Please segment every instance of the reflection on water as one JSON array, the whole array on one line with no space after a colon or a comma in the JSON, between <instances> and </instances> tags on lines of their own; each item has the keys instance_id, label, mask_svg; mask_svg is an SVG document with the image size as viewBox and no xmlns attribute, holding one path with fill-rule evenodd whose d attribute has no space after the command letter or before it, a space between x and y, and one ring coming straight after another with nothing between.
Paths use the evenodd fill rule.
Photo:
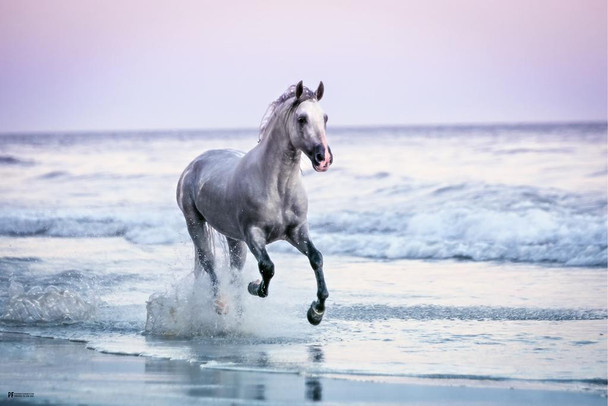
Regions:
<instances>
[{"instance_id":1,"label":"reflection on water","mask_svg":"<svg viewBox=\"0 0 608 406\"><path fill-rule=\"evenodd\" d=\"M320 363L324 362L325 356L324 358L324 353L322 347L318 345L312 345L308 347L309 354L309 358L310 362L315 363Z\"/></svg>"},{"instance_id":2,"label":"reflection on water","mask_svg":"<svg viewBox=\"0 0 608 406\"><path fill-rule=\"evenodd\" d=\"M316 377L310 377L305 380L306 391L305 395L307 400L314 401L322 401L322 384L320 380ZM308 347L309 359L310 363L323 363L325 358L322 346L316 345L312 345Z\"/></svg>"},{"instance_id":3,"label":"reflection on water","mask_svg":"<svg viewBox=\"0 0 608 406\"><path fill-rule=\"evenodd\" d=\"M305 383L306 387L306 399L313 401L322 401L322 384L318 378L307 378Z\"/></svg>"},{"instance_id":4,"label":"reflection on water","mask_svg":"<svg viewBox=\"0 0 608 406\"><path fill-rule=\"evenodd\" d=\"M253 400L264 401L283 401L297 399L299 393L302 401L323 401L323 385L321 379L315 376L304 377L300 374L280 373L244 373L238 370L226 370L197 362L186 363L186 362L148 358L145 362L145 383L158 386L166 386L167 391L171 392L183 390L185 396L201 398ZM311 363L323 363L325 358L323 348L318 345L310 345L308 349L308 358ZM255 361L252 366L256 368L268 367L271 363L268 355L264 350L251 355Z\"/></svg>"}]
</instances>

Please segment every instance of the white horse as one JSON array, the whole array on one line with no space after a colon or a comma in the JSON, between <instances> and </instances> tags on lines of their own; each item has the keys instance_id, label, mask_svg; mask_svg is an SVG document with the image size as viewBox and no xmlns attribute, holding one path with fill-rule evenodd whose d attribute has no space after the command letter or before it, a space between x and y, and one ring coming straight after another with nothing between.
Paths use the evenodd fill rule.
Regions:
<instances>
[{"instance_id":1,"label":"white horse","mask_svg":"<svg viewBox=\"0 0 608 406\"><path fill-rule=\"evenodd\" d=\"M247 246L257 260L262 279L248 284L248 292L261 298L268 295L269 283L274 274L274 266L264 246L278 240L286 240L308 258L316 276L317 288L317 300L312 302L307 314L310 323L316 325L321 322L328 293L323 274L323 258L310 239L307 220L308 199L301 180L300 160L302 151L311 161L316 172L326 172L334 160L326 138L326 116L319 104L324 92L322 81L314 93L299 81L271 104L262 122L259 144L247 153L231 150L212 150L204 153L189 164L180 177L177 188L177 202L185 217L189 233L195 246L195 274L200 275L202 269L209 274L218 306L218 283L214 268L211 228L224 235L228 244L231 268L241 270L245 262Z\"/></svg>"}]
</instances>

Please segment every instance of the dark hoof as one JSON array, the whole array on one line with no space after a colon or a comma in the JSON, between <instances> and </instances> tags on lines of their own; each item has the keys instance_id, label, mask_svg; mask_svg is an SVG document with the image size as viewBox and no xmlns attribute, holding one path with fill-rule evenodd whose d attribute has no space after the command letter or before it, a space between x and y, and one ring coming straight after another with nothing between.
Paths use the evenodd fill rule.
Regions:
<instances>
[{"instance_id":1,"label":"dark hoof","mask_svg":"<svg viewBox=\"0 0 608 406\"><path fill-rule=\"evenodd\" d=\"M324 314L324 310L320 312L315 309L316 302L313 301L307 313L307 318L310 324L314 325L318 325L322 320Z\"/></svg>"},{"instance_id":2,"label":"dark hoof","mask_svg":"<svg viewBox=\"0 0 608 406\"><path fill-rule=\"evenodd\" d=\"M257 296L257 294L259 286L259 281L257 282L250 282L248 286L248 292L252 295Z\"/></svg>"},{"instance_id":3,"label":"dark hoof","mask_svg":"<svg viewBox=\"0 0 608 406\"><path fill-rule=\"evenodd\" d=\"M250 282L248 286L248 291L251 295L258 296L263 298L267 296L268 292L267 291L264 287L263 281L258 280L254 282Z\"/></svg>"}]
</instances>

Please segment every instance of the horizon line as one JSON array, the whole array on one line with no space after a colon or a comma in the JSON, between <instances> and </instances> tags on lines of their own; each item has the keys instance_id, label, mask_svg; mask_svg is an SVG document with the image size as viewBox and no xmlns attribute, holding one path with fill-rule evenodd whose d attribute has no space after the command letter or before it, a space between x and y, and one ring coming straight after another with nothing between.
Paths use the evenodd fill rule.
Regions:
<instances>
[{"instance_id":1,"label":"horizon line","mask_svg":"<svg viewBox=\"0 0 608 406\"><path fill-rule=\"evenodd\" d=\"M559 120L535 121L485 122L421 123L399 124L363 124L359 125L347 124L341 124L329 127L336 130L375 129L416 128L436 128L459 127L499 127L540 126L581 125L604 125L608 126L608 119L600 120ZM178 127L172 128L147 128L131 129L127 128L121 129L85 129L49 130L32 130L0 131L0 136L17 135L84 134L125 133L149 133L178 132L182 133L199 132L230 132L259 131L259 128L253 127Z\"/></svg>"}]
</instances>

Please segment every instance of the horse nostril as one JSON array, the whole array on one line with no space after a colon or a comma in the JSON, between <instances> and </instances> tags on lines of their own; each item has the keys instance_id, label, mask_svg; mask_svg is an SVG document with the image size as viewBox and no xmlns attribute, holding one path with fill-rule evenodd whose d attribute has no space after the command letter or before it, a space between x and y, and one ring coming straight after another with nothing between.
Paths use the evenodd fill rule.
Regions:
<instances>
[{"instance_id":1,"label":"horse nostril","mask_svg":"<svg viewBox=\"0 0 608 406\"><path fill-rule=\"evenodd\" d=\"M325 156L326 158L325 152L325 148L323 145L319 144L314 147L313 153L313 157L316 164L319 164L325 161Z\"/></svg>"}]
</instances>

